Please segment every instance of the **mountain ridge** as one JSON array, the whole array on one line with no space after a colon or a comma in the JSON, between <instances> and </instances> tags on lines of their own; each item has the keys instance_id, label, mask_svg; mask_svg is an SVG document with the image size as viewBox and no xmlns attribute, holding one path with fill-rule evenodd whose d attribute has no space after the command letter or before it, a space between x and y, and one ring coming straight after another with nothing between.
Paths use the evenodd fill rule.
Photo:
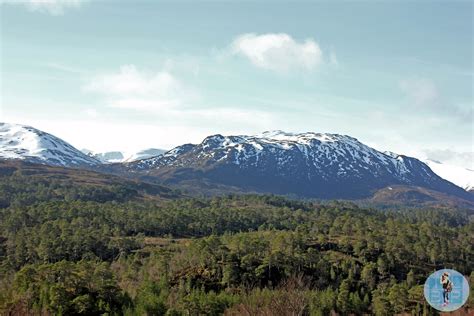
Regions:
<instances>
[{"instance_id":1,"label":"mountain ridge","mask_svg":"<svg viewBox=\"0 0 474 316\"><path fill-rule=\"evenodd\" d=\"M269 193L313 198L334 199L366 199L385 187L397 185L419 187L470 200L474 199L472 195L437 175L428 165L418 159L390 152L381 152L362 143L355 138L347 135L308 132L302 133L288 133L280 130L268 131L254 135L236 135L224 136L220 134L207 136L200 144L184 144L159 155L128 162L105 163L91 154L86 155L69 144L54 136L29 126L0 123L0 158L17 160L56 166L92 169L100 172L121 174L130 178L137 177L152 182L175 186L192 185L200 189L209 188L213 191L233 191Z\"/></svg>"},{"instance_id":2,"label":"mountain ridge","mask_svg":"<svg viewBox=\"0 0 474 316\"><path fill-rule=\"evenodd\" d=\"M127 170L163 179L164 183L177 184L181 182L201 179L220 184L242 187L246 189L279 194L291 193L308 197L335 198L359 198L368 196L372 192L389 185L411 185L420 186L468 198L465 191L435 174L427 165L415 158L391 153L382 153L360 142L351 136L326 133L287 133L280 131L272 131L254 135L223 136L219 134L208 136L199 145L187 144L179 146L160 156L126 164ZM351 187L347 191L344 187Z\"/></svg>"}]
</instances>

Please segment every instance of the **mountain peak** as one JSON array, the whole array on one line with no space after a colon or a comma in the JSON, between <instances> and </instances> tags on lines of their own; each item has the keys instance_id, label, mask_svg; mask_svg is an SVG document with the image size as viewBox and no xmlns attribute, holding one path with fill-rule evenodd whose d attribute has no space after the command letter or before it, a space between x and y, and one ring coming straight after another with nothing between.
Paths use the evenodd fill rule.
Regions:
<instances>
[{"instance_id":1,"label":"mountain peak","mask_svg":"<svg viewBox=\"0 0 474 316\"><path fill-rule=\"evenodd\" d=\"M345 139L350 140L357 140L349 136L336 134L326 133L305 132L301 133L295 133L287 132L280 130L275 130L273 131L266 131L260 134L253 135L256 138L260 138L278 141L283 141L303 143L307 142L310 140L317 140L321 142L333 142L343 140Z\"/></svg>"},{"instance_id":2,"label":"mountain peak","mask_svg":"<svg viewBox=\"0 0 474 316\"><path fill-rule=\"evenodd\" d=\"M383 153L388 156L392 158L396 158L395 159L399 157L400 157L400 155L394 152L388 151L384 151Z\"/></svg>"},{"instance_id":3,"label":"mountain peak","mask_svg":"<svg viewBox=\"0 0 474 316\"><path fill-rule=\"evenodd\" d=\"M9 159L16 159L59 166L91 166L100 164L98 160L83 153L66 142L52 135L27 125L4 123L0 123L0 158Z\"/></svg>"},{"instance_id":4,"label":"mountain peak","mask_svg":"<svg viewBox=\"0 0 474 316\"><path fill-rule=\"evenodd\" d=\"M276 130L254 135L225 136L218 134L207 137L199 144L190 146L185 149L181 146L159 157L128 165L129 169L146 171L149 176L155 175L171 183L206 180L221 185L227 185L252 191L269 192L279 194L294 194L306 197L331 198L357 198L369 196L374 191L390 185L414 185L465 196L466 192L439 177L426 165L417 159L389 152L382 153L349 136L336 134L307 132L303 133L292 133Z\"/></svg>"}]
</instances>

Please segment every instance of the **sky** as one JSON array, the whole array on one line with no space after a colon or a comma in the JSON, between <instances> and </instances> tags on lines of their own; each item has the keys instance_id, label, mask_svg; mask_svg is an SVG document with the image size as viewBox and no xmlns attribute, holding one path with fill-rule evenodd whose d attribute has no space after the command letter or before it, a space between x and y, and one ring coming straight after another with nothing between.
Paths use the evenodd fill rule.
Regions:
<instances>
[{"instance_id":1,"label":"sky","mask_svg":"<svg viewBox=\"0 0 474 316\"><path fill-rule=\"evenodd\" d=\"M473 1L214 1L210 2L190 1L1 0L0 45L0 121L30 125L60 137L79 149L86 148L97 152L119 150L130 152L150 147L169 149L184 143L199 143L208 135L254 134L269 130L326 132L350 135L379 150L387 150L424 159L429 158L474 169L473 128Z\"/></svg>"}]
</instances>

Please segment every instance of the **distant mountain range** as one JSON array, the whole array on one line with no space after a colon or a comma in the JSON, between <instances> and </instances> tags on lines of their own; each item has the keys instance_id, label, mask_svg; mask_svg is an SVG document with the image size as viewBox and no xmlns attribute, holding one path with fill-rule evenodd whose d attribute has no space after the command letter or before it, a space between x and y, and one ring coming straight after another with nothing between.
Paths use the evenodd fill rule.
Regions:
<instances>
[{"instance_id":1,"label":"distant mountain range","mask_svg":"<svg viewBox=\"0 0 474 316\"><path fill-rule=\"evenodd\" d=\"M324 133L304 133L296 134L279 131L264 132L258 135L245 135L231 136L215 135L207 137L199 144L184 144L164 153L158 149L150 149L132 155L121 152L93 153L89 151L85 154L58 138L28 126L0 123L0 158L11 159L57 166L93 169L100 172L113 173L146 181L184 188L201 193L249 192L270 193L310 198L333 199L365 199L376 196L383 199L388 197L418 200L443 199L450 196L474 202L474 195L435 174L430 167L434 162L425 163L417 159L388 152L380 152L362 143L350 136Z\"/></svg>"},{"instance_id":2,"label":"distant mountain range","mask_svg":"<svg viewBox=\"0 0 474 316\"><path fill-rule=\"evenodd\" d=\"M90 150L84 149L80 150L84 153L99 160L103 163L114 163L131 162L139 160L146 159L158 156L165 153L167 150L152 148L147 149L136 152L115 151L105 152L94 152Z\"/></svg>"}]
</instances>

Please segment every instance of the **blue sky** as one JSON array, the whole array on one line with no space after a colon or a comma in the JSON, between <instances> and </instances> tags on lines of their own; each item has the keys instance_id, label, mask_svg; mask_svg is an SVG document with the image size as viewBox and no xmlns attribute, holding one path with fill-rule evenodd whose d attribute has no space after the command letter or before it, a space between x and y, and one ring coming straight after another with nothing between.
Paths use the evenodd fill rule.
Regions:
<instances>
[{"instance_id":1,"label":"blue sky","mask_svg":"<svg viewBox=\"0 0 474 316\"><path fill-rule=\"evenodd\" d=\"M456 1L433 2L429 1L307 1L303 2L253 1L190 2L132 1L29 0L21 1L3 0L1 6L1 120L32 125L61 137L77 147L95 150L134 150L151 147L169 148L188 142L199 142L209 134L251 134L274 129L296 132L309 131L348 134L380 150L389 150L422 158L429 157L473 168L473 3Z\"/></svg>"}]
</instances>

